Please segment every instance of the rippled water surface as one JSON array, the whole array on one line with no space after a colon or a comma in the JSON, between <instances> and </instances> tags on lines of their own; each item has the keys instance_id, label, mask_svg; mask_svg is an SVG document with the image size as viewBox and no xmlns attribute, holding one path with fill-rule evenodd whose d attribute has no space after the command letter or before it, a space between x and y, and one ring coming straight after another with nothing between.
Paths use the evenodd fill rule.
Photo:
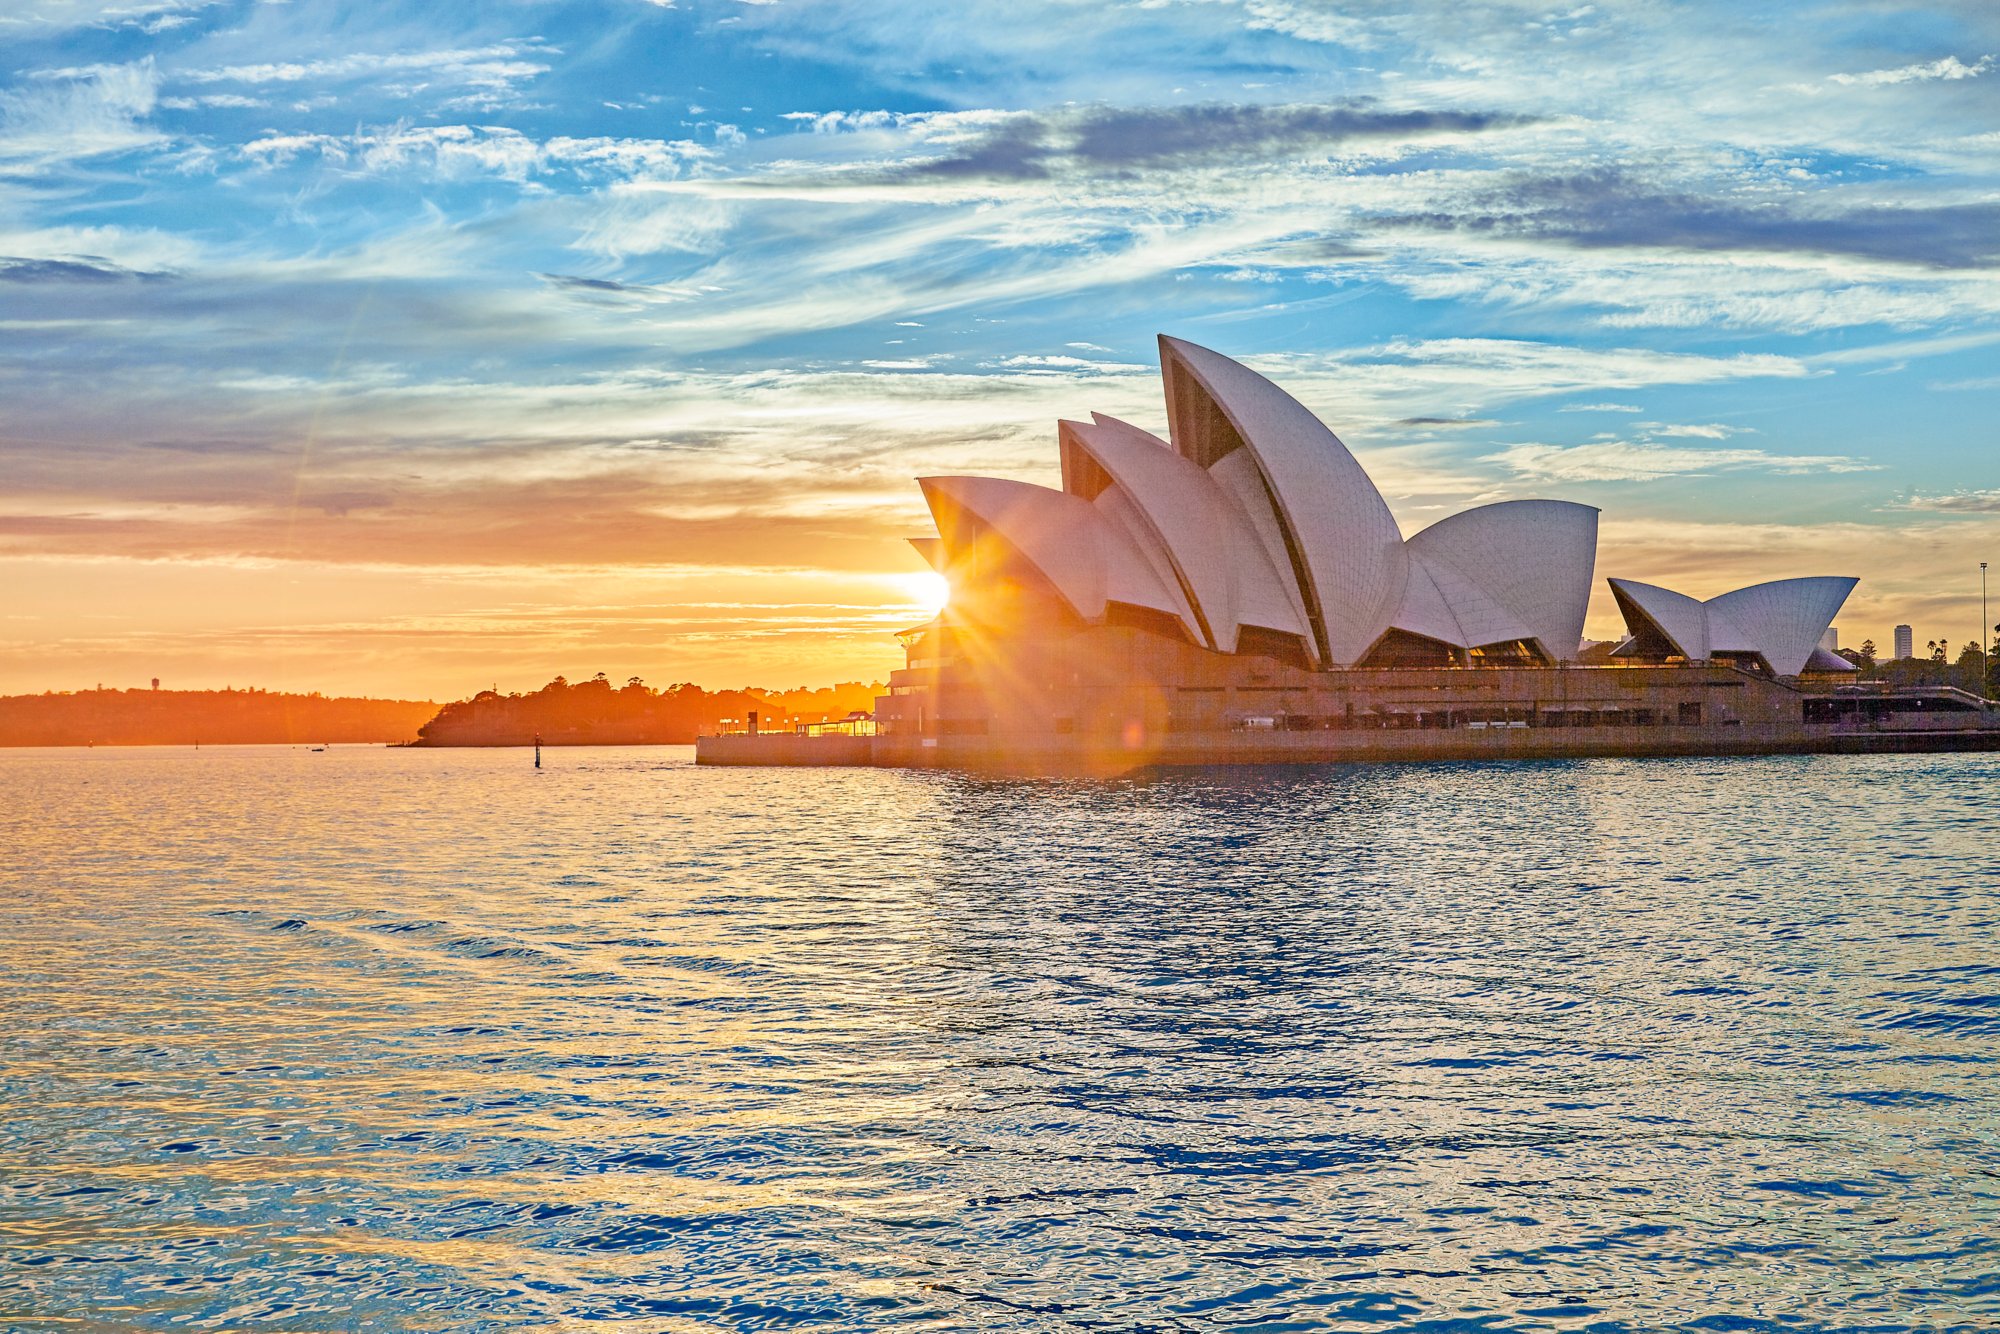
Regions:
<instances>
[{"instance_id":1,"label":"rippled water surface","mask_svg":"<svg viewBox=\"0 0 2000 1334\"><path fill-rule=\"evenodd\" d=\"M1990 1330L2000 1325L2000 756L1833 757L1205 771L1105 783L1006 782L895 771L696 770L686 749L554 750L538 774L524 752L245 749L0 752L0 1329L406 1330L859 1328L905 1324L1010 1330Z\"/></svg>"}]
</instances>

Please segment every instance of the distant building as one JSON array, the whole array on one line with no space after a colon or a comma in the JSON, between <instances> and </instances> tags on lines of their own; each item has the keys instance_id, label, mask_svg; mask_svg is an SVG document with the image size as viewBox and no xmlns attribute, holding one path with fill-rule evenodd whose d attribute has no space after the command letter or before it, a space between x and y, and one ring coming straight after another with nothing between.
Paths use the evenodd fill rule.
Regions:
<instances>
[{"instance_id":1,"label":"distant building","mask_svg":"<svg viewBox=\"0 0 2000 1334\"><path fill-rule=\"evenodd\" d=\"M1900 660L1913 658L1913 628L1907 624L1900 624L1894 627L1893 636L1894 658Z\"/></svg>"},{"instance_id":2,"label":"distant building","mask_svg":"<svg viewBox=\"0 0 2000 1334\"><path fill-rule=\"evenodd\" d=\"M151 689L154 691L158 691L160 687L160 678L151 678Z\"/></svg>"},{"instance_id":3,"label":"distant building","mask_svg":"<svg viewBox=\"0 0 2000 1334\"><path fill-rule=\"evenodd\" d=\"M1822 649L1828 653L1836 653L1839 649L1837 626L1828 626L1822 634L1819 642Z\"/></svg>"}]
</instances>

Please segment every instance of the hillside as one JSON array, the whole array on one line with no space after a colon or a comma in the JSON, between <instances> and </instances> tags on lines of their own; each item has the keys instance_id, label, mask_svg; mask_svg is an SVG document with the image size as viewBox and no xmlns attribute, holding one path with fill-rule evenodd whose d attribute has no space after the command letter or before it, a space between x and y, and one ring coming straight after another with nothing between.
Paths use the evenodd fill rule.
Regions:
<instances>
[{"instance_id":1,"label":"hillside","mask_svg":"<svg viewBox=\"0 0 2000 1334\"><path fill-rule=\"evenodd\" d=\"M715 691L684 683L656 690L635 677L619 688L602 676L574 685L560 677L533 693L501 695L490 690L445 706L419 729L418 746L506 746L531 744L537 736L547 745L689 744L699 732L716 730L726 718L740 724L750 710L759 712L761 727L786 727L795 722L837 719L854 710L872 710L874 697L886 688L878 684L847 683L825 688L782 691L761 688Z\"/></svg>"},{"instance_id":2,"label":"hillside","mask_svg":"<svg viewBox=\"0 0 2000 1334\"><path fill-rule=\"evenodd\" d=\"M437 706L429 701L334 697L257 690L186 691L98 689L0 697L0 746L391 743L410 741Z\"/></svg>"}]
</instances>

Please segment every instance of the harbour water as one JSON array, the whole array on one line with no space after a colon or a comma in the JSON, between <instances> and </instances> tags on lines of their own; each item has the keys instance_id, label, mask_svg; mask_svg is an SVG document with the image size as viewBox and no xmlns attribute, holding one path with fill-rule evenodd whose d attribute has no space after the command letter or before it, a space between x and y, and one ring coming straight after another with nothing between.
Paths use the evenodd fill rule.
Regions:
<instances>
[{"instance_id":1,"label":"harbour water","mask_svg":"<svg viewBox=\"0 0 2000 1334\"><path fill-rule=\"evenodd\" d=\"M11 1330L485 1330L877 1328L1164 1330L1987 1330L2000 1316L2000 755L1808 757L1193 771L1106 782L999 781L899 770L697 770L686 748L519 751L335 749L0 751L0 1328Z\"/></svg>"}]
</instances>

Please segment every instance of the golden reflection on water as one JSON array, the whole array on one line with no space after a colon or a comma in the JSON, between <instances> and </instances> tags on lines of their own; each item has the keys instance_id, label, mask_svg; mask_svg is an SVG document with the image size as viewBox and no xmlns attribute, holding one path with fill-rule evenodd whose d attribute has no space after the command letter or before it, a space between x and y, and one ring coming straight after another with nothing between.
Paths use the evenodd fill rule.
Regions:
<instances>
[{"instance_id":1,"label":"golden reflection on water","mask_svg":"<svg viewBox=\"0 0 2000 1334\"><path fill-rule=\"evenodd\" d=\"M948 1327L1365 1327L1454 1320L1524 1328L1662 1329L1722 1314L1814 1326L1930 1327L1994 1319L1996 938L1989 756L1255 770L1059 783L872 771L693 770L683 750L555 751L539 774L516 752L207 750L12 754L0 904L0 1066L8 1109L0 1152L0 1320L175 1328L573 1329L614 1317L637 1329L932 1323Z\"/></svg>"}]
</instances>

